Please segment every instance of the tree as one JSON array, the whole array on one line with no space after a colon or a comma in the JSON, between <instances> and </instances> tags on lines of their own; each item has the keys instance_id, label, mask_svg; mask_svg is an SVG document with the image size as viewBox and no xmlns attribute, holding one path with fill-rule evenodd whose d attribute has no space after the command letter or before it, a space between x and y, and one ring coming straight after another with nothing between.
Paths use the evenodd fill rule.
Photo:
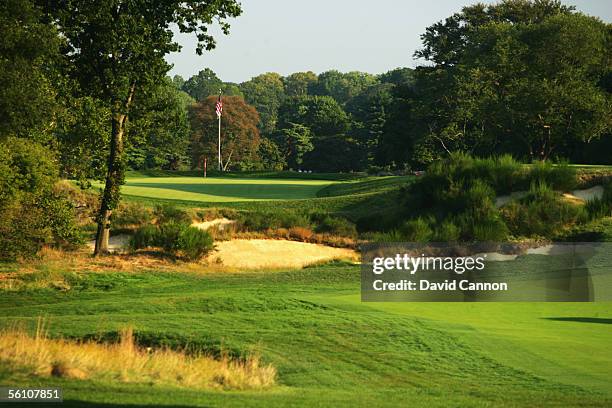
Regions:
<instances>
[{"instance_id":1,"label":"tree","mask_svg":"<svg viewBox=\"0 0 612 408\"><path fill-rule=\"evenodd\" d=\"M314 87L318 79L316 74L310 70L306 72L300 72L294 73L282 79L285 86L285 92L288 97L300 96L304 96L308 95L308 90L313 87Z\"/></svg>"},{"instance_id":2,"label":"tree","mask_svg":"<svg viewBox=\"0 0 612 408\"><path fill-rule=\"evenodd\" d=\"M354 71L355 72L342 73L336 70L331 70L321 73L318 77L318 81L311 84L309 93L313 95L326 96L330 96L336 100L340 105L344 105L349 100L370 86L374 85L377 81L376 76L366 73Z\"/></svg>"},{"instance_id":3,"label":"tree","mask_svg":"<svg viewBox=\"0 0 612 408\"><path fill-rule=\"evenodd\" d=\"M300 124L288 123L289 127L283 129L278 132L279 143L283 148L283 153L288 165L292 168L299 168L303 163L304 154L308 153L314 149L313 138L310 128Z\"/></svg>"},{"instance_id":4,"label":"tree","mask_svg":"<svg viewBox=\"0 0 612 408\"><path fill-rule=\"evenodd\" d=\"M207 68L200 71L195 75L189 78L182 86L182 90L188 93L193 98L198 101L203 101L210 96L219 94L219 90L223 87L223 83L211 69Z\"/></svg>"},{"instance_id":5,"label":"tree","mask_svg":"<svg viewBox=\"0 0 612 408\"><path fill-rule=\"evenodd\" d=\"M610 125L610 97L600 84L609 67L609 26L594 18L572 13L573 8L564 6L555 1L530 2L509 0L492 6L478 5L464 8L461 12L429 28L424 36L424 48L416 54L429 60L435 65L419 67L416 72L417 111L422 124L419 145L430 149L431 157L459 150L481 155L508 153L531 159L546 160L553 155L570 156L577 141L588 142L603 134Z\"/></svg>"},{"instance_id":6,"label":"tree","mask_svg":"<svg viewBox=\"0 0 612 408\"><path fill-rule=\"evenodd\" d=\"M270 135L276 128L278 117L278 110L285 97L282 77L276 73L266 73L257 76L246 82L240 83L240 88L247 103L255 107L260 116L260 131L265 135Z\"/></svg>"},{"instance_id":7,"label":"tree","mask_svg":"<svg viewBox=\"0 0 612 408\"><path fill-rule=\"evenodd\" d=\"M301 140L312 139L313 149L303 155L302 166L307 169L327 171L345 171L355 169L359 166L358 157L362 154L356 141L348 135L350 127L350 118L338 103L329 96L307 96L288 99L281 107L279 111L279 127L281 136L279 146L284 151L290 151L289 147L285 145L287 135L293 136L288 140L294 140L297 135L301 136ZM294 160L298 158L295 154Z\"/></svg>"},{"instance_id":8,"label":"tree","mask_svg":"<svg viewBox=\"0 0 612 408\"><path fill-rule=\"evenodd\" d=\"M127 130L129 136L126 150L128 166L133 169L141 169L154 168L172 170L176 170L183 165L188 163L188 150L190 135L188 112L189 108L195 101L186 93L175 88L171 80L168 77L164 83L148 94L137 95L132 113L132 117L128 123Z\"/></svg>"},{"instance_id":9,"label":"tree","mask_svg":"<svg viewBox=\"0 0 612 408\"><path fill-rule=\"evenodd\" d=\"M283 154L276 143L270 139L265 137L261 137L258 152L259 159L261 166L263 170L280 171L285 167L287 163L285 158Z\"/></svg>"},{"instance_id":10,"label":"tree","mask_svg":"<svg viewBox=\"0 0 612 408\"><path fill-rule=\"evenodd\" d=\"M39 0L53 26L57 28L66 43L64 48L66 59L70 61L70 75L78 80L84 93L102 101L111 110L111 133L105 186L97 219L98 229L96 236L95 255L108 252L109 220L120 199L120 186L124 181L125 155L125 132L127 119L137 92L143 92L161 82L169 68L164 55L179 50L179 46L174 40L170 25L176 25L181 32L195 32L198 38L197 53L214 48L215 42L207 27L215 20L219 22L225 35L229 30L228 18L237 16L242 12L239 4L233 0L207 0L188 2L172 0L153 0L94 2L83 0Z\"/></svg>"},{"instance_id":11,"label":"tree","mask_svg":"<svg viewBox=\"0 0 612 408\"><path fill-rule=\"evenodd\" d=\"M29 0L5 0L0 3L0 88L2 92L0 99L0 140L10 135L33 138L44 133L49 134L53 127L59 107L57 101L57 93L52 84L56 79L60 41L58 34L53 26L41 22L41 11Z\"/></svg>"},{"instance_id":12,"label":"tree","mask_svg":"<svg viewBox=\"0 0 612 408\"><path fill-rule=\"evenodd\" d=\"M236 96L225 96L223 100L223 107L221 141L222 170L226 170L230 168L244 170L252 168L258 160L257 153L260 142L260 137L258 129L259 116L255 108L245 103L243 98ZM217 97L212 96L203 101L193 105L190 113L192 134L191 139L192 167L200 167L206 157L211 164L218 157L218 121L215 109Z\"/></svg>"},{"instance_id":13,"label":"tree","mask_svg":"<svg viewBox=\"0 0 612 408\"><path fill-rule=\"evenodd\" d=\"M361 169L373 164L383 138L385 125L389 117L389 112L394 101L393 94L394 85L390 83L381 83L368 88L347 102L346 111L351 115L353 122L351 133L354 137L365 155L356 163Z\"/></svg>"}]
</instances>

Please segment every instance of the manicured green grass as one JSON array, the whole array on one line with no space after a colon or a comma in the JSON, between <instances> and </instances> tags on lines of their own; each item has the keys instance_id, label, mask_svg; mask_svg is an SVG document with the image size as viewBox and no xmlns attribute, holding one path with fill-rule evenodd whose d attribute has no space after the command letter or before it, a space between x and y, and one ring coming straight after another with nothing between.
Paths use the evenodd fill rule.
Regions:
<instances>
[{"instance_id":1,"label":"manicured green grass","mask_svg":"<svg viewBox=\"0 0 612 408\"><path fill-rule=\"evenodd\" d=\"M473 407L506 406L610 406L612 402L612 352L609 345L612 341L612 303L360 303L358 266L338 264L282 273L260 273L229 275L207 275L147 273L113 273L88 275L70 292L43 290L23 292L4 292L0 298L0 326L26 321L32 328L38 316L47 316L52 335L82 337L111 332L129 324L148 338L172 338L179 344L196 343L212 349L220 347L236 352L258 349L266 362L274 364L279 373L279 386L260 392L201 391L130 384L15 377L0 369L0 384L62 385L68 407L151 406L356 406Z\"/></svg>"},{"instance_id":2,"label":"manicured green grass","mask_svg":"<svg viewBox=\"0 0 612 408\"><path fill-rule=\"evenodd\" d=\"M314 198L319 190L334 182L322 180L282 179L210 177L128 177L122 189L123 195L158 199L199 202L220 203L250 201L290 200ZM100 183L94 186L101 187Z\"/></svg>"}]
</instances>

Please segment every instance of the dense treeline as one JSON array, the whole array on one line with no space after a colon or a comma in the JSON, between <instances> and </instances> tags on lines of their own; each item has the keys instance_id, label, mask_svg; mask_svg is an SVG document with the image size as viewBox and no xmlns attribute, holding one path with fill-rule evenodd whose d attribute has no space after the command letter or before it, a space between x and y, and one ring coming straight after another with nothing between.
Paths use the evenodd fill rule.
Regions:
<instances>
[{"instance_id":1,"label":"dense treeline","mask_svg":"<svg viewBox=\"0 0 612 408\"><path fill-rule=\"evenodd\" d=\"M224 83L208 68L186 81L177 76L173 82L201 103L212 103L205 98L223 89L225 93L241 97L258 111L260 118L258 128L263 142L282 154L273 167L327 171L358 171L385 167L396 169L420 167L458 151L484 156L510 154L525 161L557 159L561 158L584 163L612 163L611 111L610 25L555 1L507 1L494 5L473 5L428 28L422 37L423 46L415 55L427 63L414 69L400 68L378 76L359 72L342 73L334 70L321 73L299 72L284 77L275 73L261 74L242 84ZM229 168L256 169L271 165L254 156L250 162L236 162ZM198 137L214 137L214 132Z\"/></svg>"},{"instance_id":2,"label":"dense treeline","mask_svg":"<svg viewBox=\"0 0 612 408\"><path fill-rule=\"evenodd\" d=\"M0 144L7 153L14 138L28 140L28 152L38 152L58 164L58 176L81 180L98 179L107 181L98 218L100 243L107 238L110 217L120 198L119 190L126 169L167 169L200 168L205 160L216 164L216 118L213 107L220 89L224 94L222 145L224 170L285 169L334 172L418 169L458 151L480 156L509 154L522 161L566 159L583 163L612 163L612 100L611 25L553 0L508 0L492 5L475 4L427 28L422 37L423 47L414 54L422 62L416 69L400 68L378 75L359 72L298 72L286 76L267 72L242 83L227 83L206 67L189 79L167 77L170 67L163 56L181 49L174 41L171 26L198 35L197 53L214 48L215 40L205 29L211 20L219 20L227 34L227 20L242 13L236 0L218 0L212 8L190 7L179 1L150 2L52 2L44 0L5 0L0 5ZM0 205L0 211L9 211L8 197ZM7 181L12 169L1 174Z\"/></svg>"}]
</instances>

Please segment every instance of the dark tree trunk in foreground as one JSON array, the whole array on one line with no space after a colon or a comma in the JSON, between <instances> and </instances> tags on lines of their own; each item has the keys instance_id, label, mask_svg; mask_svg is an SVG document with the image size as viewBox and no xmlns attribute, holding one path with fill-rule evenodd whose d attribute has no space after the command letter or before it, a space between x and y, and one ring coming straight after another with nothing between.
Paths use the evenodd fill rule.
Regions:
<instances>
[{"instance_id":1,"label":"dark tree trunk in foreground","mask_svg":"<svg viewBox=\"0 0 612 408\"><path fill-rule=\"evenodd\" d=\"M123 109L115 108L112 117L112 130L108 163L108 169L106 177L105 186L102 196L97 219L98 224L95 243L94 255L105 254L109 252L110 220L113 211L118 205L120 198L120 188L124 181L124 148L125 126L127 118L127 112L133 98L135 85L132 85L127 101L122 107Z\"/></svg>"}]
</instances>

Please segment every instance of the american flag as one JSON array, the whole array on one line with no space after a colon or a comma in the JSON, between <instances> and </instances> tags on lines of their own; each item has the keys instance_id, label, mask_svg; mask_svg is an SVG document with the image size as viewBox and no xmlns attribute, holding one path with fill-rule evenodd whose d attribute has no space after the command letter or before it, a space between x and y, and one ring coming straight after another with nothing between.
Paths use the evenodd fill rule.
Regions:
<instances>
[{"instance_id":1,"label":"american flag","mask_svg":"<svg viewBox=\"0 0 612 408\"><path fill-rule=\"evenodd\" d=\"M222 105L221 95L219 95L218 100L216 104L216 113L219 118L221 117L223 109L223 103Z\"/></svg>"}]
</instances>

